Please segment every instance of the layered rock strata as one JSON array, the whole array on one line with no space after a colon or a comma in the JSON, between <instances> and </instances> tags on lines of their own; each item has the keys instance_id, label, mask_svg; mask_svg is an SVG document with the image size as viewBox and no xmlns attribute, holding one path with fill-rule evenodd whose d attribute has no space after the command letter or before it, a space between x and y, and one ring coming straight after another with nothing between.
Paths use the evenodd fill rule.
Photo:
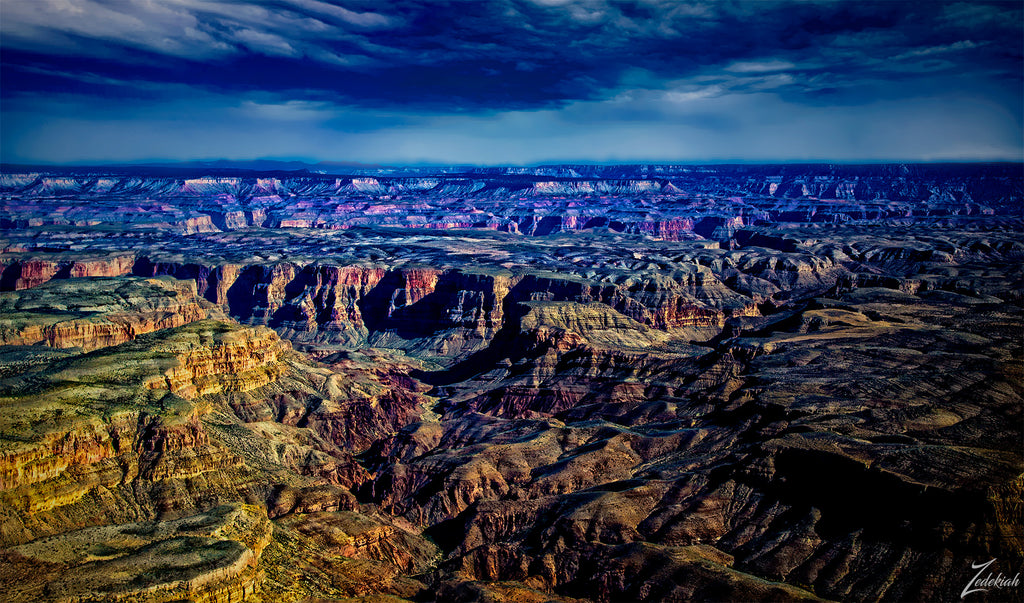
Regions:
<instances>
[{"instance_id":1,"label":"layered rock strata","mask_svg":"<svg viewBox=\"0 0 1024 603\"><path fill-rule=\"evenodd\" d=\"M209 317L224 317L220 309L196 297L195 283L165 278L110 281L102 278L76 279L74 293L70 294L66 283L43 284L21 294L0 294L0 345L31 345L42 344L56 348L78 347L86 351L132 341L136 336L157 330L179 326Z\"/></svg>"},{"instance_id":2,"label":"layered rock strata","mask_svg":"<svg viewBox=\"0 0 1024 603\"><path fill-rule=\"evenodd\" d=\"M91 590L109 599L286 601L386 597L410 600L635 601L691 600L950 600L959 598L975 563L995 559L994 573L1014 574L1022 565L1022 286L1019 176L991 167L946 171L844 167L834 173L713 170L713 175L661 170L646 179L607 167L579 167L576 172L449 178L219 178L86 182L43 174L7 181L0 263L5 345L0 347L0 580L18 600L75 600ZM87 218L87 202L115 205L152 196L152 208L119 225ZM1014 599L1007 588L970 594L976 600ZM62 227L34 227L24 220L57 220Z\"/></svg>"},{"instance_id":3,"label":"layered rock strata","mask_svg":"<svg viewBox=\"0 0 1024 603\"><path fill-rule=\"evenodd\" d=\"M270 330L202 318L184 325L137 336L132 340L82 353L82 349L16 345L0 346L0 545L5 562L0 579L19 583L7 592L15 601L66 601L98 596L107 600L261 600L268 592L263 550L275 542L270 519L316 513L327 522L344 509L347 523L364 526L341 555L372 561L380 572L408 573L433 557L432 547L415 534L379 520L362 519L350 490L370 477L354 458L369 437L389 435L421 412L422 400L415 391L393 392L387 379L347 368L352 378L304 360ZM156 291L189 293L190 283L126 278L89 289L99 281L57 280L46 289L47 296L77 296L80 307L146 312L138 299ZM280 537L308 548L319 535L306 530ZM348 583L317 592L323 595L358 594L358 585ZM396 582L397 593L418 592L417 582L402 578ZM389 543L400 537L421 550L413 556ZM394 407L392 419L374 412L383 398ZM210 305L192 296L191 303L202 309ZM17 296L39 300L21 291Z\"/></svg>"}]
</instances>

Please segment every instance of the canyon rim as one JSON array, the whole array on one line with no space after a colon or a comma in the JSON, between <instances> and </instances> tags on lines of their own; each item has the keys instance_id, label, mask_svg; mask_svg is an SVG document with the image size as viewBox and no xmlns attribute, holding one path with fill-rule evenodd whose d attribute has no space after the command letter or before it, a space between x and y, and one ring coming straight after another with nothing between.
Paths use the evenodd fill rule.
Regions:
<instances>
[{"instance_id":1,"label":"canyon rim","mask_svg":"<svg viewBox=\"0 0 1024 603\"><path fill-rule=\"evenodd\" d=\"M12 601L307 602L1014 601L1024 600L1024 166L1021 2L733 2L537 0L363 2L176 0L0 0L0 598Z\"/></svg>"}]
</instances>

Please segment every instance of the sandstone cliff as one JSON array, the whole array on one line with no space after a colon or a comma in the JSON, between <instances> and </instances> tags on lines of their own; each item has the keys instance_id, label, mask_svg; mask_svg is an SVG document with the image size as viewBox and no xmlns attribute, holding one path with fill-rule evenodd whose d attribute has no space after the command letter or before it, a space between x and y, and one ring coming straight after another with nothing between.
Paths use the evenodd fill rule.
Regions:
<instances>
[{"instance_id":1,"label":"sandstone cliff","mask_svg":"<svg viewBox=\"0 0 1024 603\"><path fill-rule=\"evenodd\" d=\"M67 284L57 281L41 285L21 294L0 294L0 345L27 345L42 344L57 348L79 347L87 351L130 341L139 335L161 329L176 327L209 317L224 316L219 309L196 298L194 283L164 279L115 281L99 278L75 280L73 293L69 292Z\"/></svg>"},{"instance_id":2,"label":"sandstone cliff","mask_svg":"<svg viewBox=\"0 0 1024 603\"><path fill-rule=\"evenodd\" d=\"M334 600L359 596L432 600L925 600L958 598L974 561L997 558L1001 572L1021 565L1021 285L1019 194L996 181L986 210L964 183L898 184L873 176L809 180L795 173L772 181L754 169L729 194L691 188L704 177L548 176L478 188L472 178L418 183L376 177L253 182L216 178L124 183L122 188L39 176L22 182L0 210L4 338L0 357L0 582L18 584L20 601L74 599L92 587L108 598ZM135 195L160 196L132 223L83 225L52 232L27 220L86 219L88 200L115 208ZM201 207L218 229L187 223ZM67 216L45 216L52 204L67 205ZM167 233L162 225L209 232Z\"/></svg>"},{"instance_id":3,"label":"sandstone cliff","mask_svg":"<svg viewBox=\"0 0 1024 603\"><path fill-rule=\"evenodd\" d=\"M365 447L368 438L385 437L420 413L422 399L385 379L346 367L352 379L323 366L309 364L267 328L246 328L224 321L200 320L185 325L137 335L129 342L104 347L93 339L93 352L14 345L0 348L0 429L0 545L5 562L0 578L19 582L12 601L73 600L93 595L115 600L260 600L269 566L261 555L274 538L268 518L320 512L328 523L336 512L357 507L349 490L371 478L351 454ZM339 551L352 559L367 559L396 576L395 591L412 595L423 586L398 575L422 567L435 553L420 537L377 519ZM55 281L44 290L50 297L77 291L81 308L134 307L144 316L147 306L134 303L157 292L190 294L189 284L128 278L115 281ZM321 534L285 529L281 539L306 547ZM354 583L318 592L340 594L363 592ZM373 411L385 398L395 414L379 418ZM10 303L25 308L34 297L21 292ZM403 537L417 552L392 544ZM358 513L348 512L348 523L363 521ZM33 315L24 312L20 319L30 323ZM133 294L110 298L110 291ZM208 307L191 296L196 308Z\"/></svg>"}]
</instances>

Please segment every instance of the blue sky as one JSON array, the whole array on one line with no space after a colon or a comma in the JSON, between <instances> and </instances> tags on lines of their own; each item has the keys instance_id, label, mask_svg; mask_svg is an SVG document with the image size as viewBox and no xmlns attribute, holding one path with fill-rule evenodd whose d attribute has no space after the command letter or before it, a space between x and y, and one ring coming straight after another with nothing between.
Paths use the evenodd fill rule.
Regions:
<instances>
[{"instance_id":1,"label":"blue sky","mask_svg":"<svg viewBox=\"0 0 1024 603\"><path fill-rule=\"evenodd\" d=\"M0 151L4 162L110 162L270 158L377 163L533 164L547 162L870 161L1022 160L1023 20L1021 2L722 2L659 0L508 0L451 2L278 0L259 2L211 0L0 0Z\"/></svg>"}]
</instances>

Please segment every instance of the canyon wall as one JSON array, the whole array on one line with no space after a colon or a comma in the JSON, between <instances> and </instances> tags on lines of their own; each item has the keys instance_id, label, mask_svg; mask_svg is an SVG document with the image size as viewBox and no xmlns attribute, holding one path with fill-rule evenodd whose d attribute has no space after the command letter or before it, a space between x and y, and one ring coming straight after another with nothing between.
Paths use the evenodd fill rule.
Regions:
<instances>
[{"instance_id":1,"label":"canyon wall","mask_svg":"<svg viewBox=\"0 0 1024 603\"><path fill-rule=\"evenodd\" d=\"M998 166L795 166L789 167L563 166L506 171L260 175L4 174L0 206L0 585L13 601L135 600L274 601L373 599L432 601L957 600L981 561L1011 575L1024 563L1021 322L1024 286L1020 175ZM1012 600L1017 590L972 593L975 600Z\"/></svg>"}]
</instances>

